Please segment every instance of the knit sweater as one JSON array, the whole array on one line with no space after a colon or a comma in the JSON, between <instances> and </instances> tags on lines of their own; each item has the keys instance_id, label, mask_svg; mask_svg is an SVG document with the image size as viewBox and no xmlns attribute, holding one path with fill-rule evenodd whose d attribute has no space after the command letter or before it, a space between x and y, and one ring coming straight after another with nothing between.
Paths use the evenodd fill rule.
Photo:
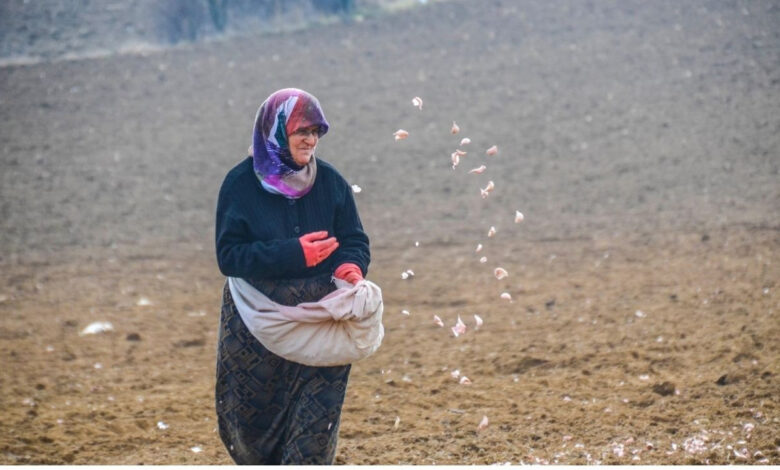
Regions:
<instances>
[{"instance_id":1,"label":"knit sweater","mask_svg":"<svg viewBox=\"0 0 780 470\"><path fill-rule=\"evenodd\" d=\"M216 252L219 269L225 276L249 279L288 279L305 278L331 273L343 263L350 262L359 266L365 276L370 261L369 240L362 227L350 186L334 167L318 158L316 179L309 193L298 199L290 199L264 191L254 171L251 157L241 162L228 172L220 189L216 215ZM301 235L317 231L327 231L329 236L336 236L340 247L319 265L310 268L306 266L303 250L298 239Z\"/></svg>"}]
</instances>

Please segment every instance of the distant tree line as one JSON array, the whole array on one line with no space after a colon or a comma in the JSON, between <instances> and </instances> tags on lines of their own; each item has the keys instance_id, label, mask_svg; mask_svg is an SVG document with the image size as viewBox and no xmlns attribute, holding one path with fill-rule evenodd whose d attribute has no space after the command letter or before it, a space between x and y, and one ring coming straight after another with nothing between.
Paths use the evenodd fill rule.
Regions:
<instances>
[{"instance_id":1,"label":"distant tree line","mask_svg":"<svg viewBox=\"0 0 780 470\"><path fill-rule=\"evenodd\" d=\"M355 13L355 0L159 0L155 5L154 14L158 30L162 38L168 42L175 43L182 41L194 41L200 36L209 32L223 33L235 19L246 17L255 17L271 21L291 11L311 11L316 14L337 15L347 18Z\"/></svg>"}]
</instances>

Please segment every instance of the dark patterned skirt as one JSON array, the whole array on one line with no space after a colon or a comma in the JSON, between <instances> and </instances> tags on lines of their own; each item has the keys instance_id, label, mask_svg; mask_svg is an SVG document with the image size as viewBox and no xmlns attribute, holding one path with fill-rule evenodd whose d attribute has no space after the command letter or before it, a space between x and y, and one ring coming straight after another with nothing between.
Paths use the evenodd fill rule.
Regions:
<instances>
[{"instance_id":1,"label":"dark patterned skirt","mask_svg":"<svg viewBox=\"0 0 780 470\"><path fill-rule=\"evenodd\" d=\"M216 406L219 434L230 455L237 464L269 465L274 464L332 464L336 449L341 410L351 365L331 367L312 367L285 360L269 351L251 334L240 317L226 283L224 287L217 356ZM328 279L308 280L302 284L294 282L286 283L249 281L276 302L288 305L317 300L335 288Z\"/></svg>"}]
</instances>

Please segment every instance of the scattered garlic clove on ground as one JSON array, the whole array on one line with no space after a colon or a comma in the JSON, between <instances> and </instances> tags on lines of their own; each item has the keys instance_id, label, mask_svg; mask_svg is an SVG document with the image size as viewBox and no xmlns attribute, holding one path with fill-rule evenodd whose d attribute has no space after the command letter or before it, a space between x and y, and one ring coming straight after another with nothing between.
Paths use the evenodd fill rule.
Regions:
<instances>
[{"instance_id":1,"label":"scattered garlic clove on ground","mask_svg":"<svg viewBox=\"0 0 780 470\"><path fill-rule=\"evenodd\" d=\"M91 334L95 334L114 331L114 328L111 322L105 321L97 321L90 324L82 330L79 334L79 336L82 336Z\"/></svg>"},{"instance_id":2,"label":"scattered garlic clove on ground","mask_svg":"<svg viewBox=\"0 0 780 470\"><path fill-rule=\"evenodd\" d=\"M501 280L507 277L508 276L508 272L504 269L500 267L496 267L498 268L495 268L494 273L495 277L499 280Z\"/></svg>"},{"instance_id":3,"label":"scattered garlic clove on ground","mask_svg":"<svg viewBox=\"0 0 780 470\"><path fill-rule=\"evenodd\" d=\"M488 417L487 416L483 416L483 417L479 424L477 428L478 431L481 431L487 428L489 423Z\"/></svg>"}]
</instances>

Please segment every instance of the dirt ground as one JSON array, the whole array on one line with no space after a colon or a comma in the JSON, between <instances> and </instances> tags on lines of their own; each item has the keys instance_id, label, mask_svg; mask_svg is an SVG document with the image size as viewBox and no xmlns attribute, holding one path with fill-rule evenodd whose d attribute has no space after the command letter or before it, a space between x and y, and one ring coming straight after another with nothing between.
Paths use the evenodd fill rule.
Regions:
<instances>
[{"instance_id":1,"label":"dirt ground","mask_svg":"<svg viewBox=\"0 0 780 470\"><path fill-rule=\"evenodd\" d=\"M222 284L213 251L215 197L225 172L244 156L257 106L271 92L286 85L304 88L318 96L332 126L317 152L363 190L355 196L373 249L369 277L384 289L386 339L377 354L352 366L336 461L343 464L474 464L509 463L608 464L780 464L780 296L780 117L780 7L772 1L621 1L439 1L383 18L322 26L294 33L229 39L160 51L0 68L0 416L0 464L231 464L217 434L213 402L215 347ZM472 138L460 165L453 170L449 158L463 136ZM93 321L111 321L113 332L79 335ZM460 315L469 330L457 338L449 331ZM496 188L486 200L478 192L491 179ZM410 138L395 143L391 134L402 127ZM502 281L492 275L498 265L510 272ZM424 99L422 111L411 106L414 95ZM483 175L467 173L480 164L488 165ZM526 215L521 225L512 222L517 209ZM452 378L456 369L471 385ZM449 134L453 119L461 134ZM495 143L499 155L484 154ZM475 313L485 322L476 330Z\"/></svg>"}]
</instances>

